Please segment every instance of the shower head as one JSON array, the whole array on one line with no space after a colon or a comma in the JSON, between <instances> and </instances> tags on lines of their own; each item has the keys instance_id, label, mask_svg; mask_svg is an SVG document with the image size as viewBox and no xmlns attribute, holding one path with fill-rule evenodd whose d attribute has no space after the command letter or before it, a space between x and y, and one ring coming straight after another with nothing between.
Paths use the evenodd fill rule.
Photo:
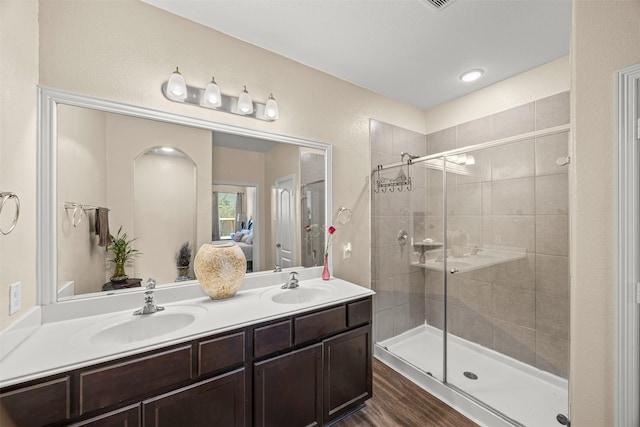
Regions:
<instances>
[{"instance_id":1,"label":"shower head","mask_svg":"<svg viewBox=\"0 0 640 427\"><path fill-rule=\"evenodd\" d=\"M418 155L411 155L410 153L406 152L401 152L401 162L404 162L404 157L407 156L408 156L410 160L411 160L415 159L419 157Z\"/></svg>"}]
</instances>

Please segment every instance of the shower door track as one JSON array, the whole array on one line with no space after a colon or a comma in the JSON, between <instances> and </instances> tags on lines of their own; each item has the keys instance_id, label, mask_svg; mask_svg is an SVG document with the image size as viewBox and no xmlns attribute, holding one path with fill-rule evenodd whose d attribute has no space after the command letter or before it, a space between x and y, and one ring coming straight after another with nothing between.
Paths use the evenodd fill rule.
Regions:
<instances>
[{"instance_id":1,"label":"shower door track","mask_svg":"<svg viewBox=\"0 0 640 427\"><path fill-rule=\"evenodd\" d=\"M472 151L476 151L488 148L495 147L511 143L558 134L570 131L570 124L568 124L526 133L510 137L498 139L464 147L416 158L411 160L411 164L437 159L444 157L466 153ZM405 166L407 162L397 162L386 165L381 165L378 167L382 170L395 167Z\"/></svg>"}]
</instances>

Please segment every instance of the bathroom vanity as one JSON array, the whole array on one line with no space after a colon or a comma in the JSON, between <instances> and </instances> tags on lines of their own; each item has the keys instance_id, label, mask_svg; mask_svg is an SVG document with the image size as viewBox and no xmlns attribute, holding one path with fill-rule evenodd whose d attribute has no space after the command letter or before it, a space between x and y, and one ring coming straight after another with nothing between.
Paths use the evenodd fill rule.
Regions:
<instances>
[{"instance_id":1,"label":"bathroom vanity","mask_svg":"<svg viewBox=\"0 0 640 427\"><path fill-rule=\"evenodd\" d=\"M181 308L187 306L204 310L192 324L170 334L134 343L108 345L98 340L99 332L86 339L87 331L99 330L112 314L89 320L75 319L46 325L60 329L58 339L68 338L70 345L61 344L58 350L47 348L46 339L36 332L3 360L2 387L0 391L0 424L23 426L61 425L104 426L292 426L327 425L362 406L372 393L371 290L337 279L324 283L317 280L300 281L300 289L281 290L279 285L242 291L235 297L223 302L199 298L167 307L166 313L182 313ZM29 353L40 347L39 358L49 359L50 368L10 380L6 370L20 365L20 352ZM310 302L298 302L293 292L322 289Z\"/></svg>"}]
</instances>

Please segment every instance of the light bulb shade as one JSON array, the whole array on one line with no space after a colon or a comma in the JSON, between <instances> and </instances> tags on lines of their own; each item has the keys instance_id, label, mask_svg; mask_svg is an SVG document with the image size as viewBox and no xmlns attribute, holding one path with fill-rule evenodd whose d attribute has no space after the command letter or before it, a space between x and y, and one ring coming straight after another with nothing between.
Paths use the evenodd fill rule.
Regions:
<instances>
[{"instance_id":1,"label":"light bulb shade","mask_svg":"<svg viewBox=\"0 0 640 427\"><path fill-rule=\"evenodd\" d=\"M171 74L167 86L167 96L175 100L182 100L186 99L187 95L187 91L186 84L184 78L176 66L176 70Z\"/></svg>"},{"instance_id":2,"label":"light bulb shade","mask_svg":"<svg viewBox=\"0 0 640 427\"><path fill-rule=\"evenodd\" d=\"M466 165L475 165L475 159L473 155L468 155L467 158Z\"/></svg>"},{"instance_id":3,"label":"light bulb shade","mask_svg":"<svg viewBox=\"0 0 640 427\"><path fill-rule=\"evenodd\" d=\"M278 106L276 101L272 93L266 103L265 108L264 114L266 118L270 120L274 120L278 119L279 115Z\"/></svg>"},{"instance_id":4,"label":"light bulb shade","mask_svg":"<svg viewBox=\"0 0 640 427\"><path fill-rule=\"evenodd\" d=\"M212 78L211 82L207 86L204 93L203 100L203 104L209 107L215 108L220 107L222 102L221 98L221 94L219 88L215 82L216 81Z\"/></svg>"},{"instance_id":5,"label":"light bulb shade","mask_svg":"<svg viewBox=\"0 0 640 427\"><path fill-rule=\"evenodd\" d=\"M237 106L239 114L249 115L253 113L253 103L251 98L247 91L245 86L239 97Z\"/></svg>"}]
</instances>

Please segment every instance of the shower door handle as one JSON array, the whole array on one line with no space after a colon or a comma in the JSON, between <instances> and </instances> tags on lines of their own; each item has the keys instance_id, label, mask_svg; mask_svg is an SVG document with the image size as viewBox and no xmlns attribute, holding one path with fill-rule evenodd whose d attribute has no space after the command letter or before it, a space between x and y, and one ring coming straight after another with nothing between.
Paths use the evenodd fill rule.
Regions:
<instances>
[{"instance_id":1,"label":"shower door handle","mask_svg":"<svg viewBox=\"0 0 640 427\"><path fill-rule=\"evenodd\" d=\"M455 274L459 272L459 269L454 267L454 269L453 267L450 271L451 274Z\"/></svg>"}]
</instances>

